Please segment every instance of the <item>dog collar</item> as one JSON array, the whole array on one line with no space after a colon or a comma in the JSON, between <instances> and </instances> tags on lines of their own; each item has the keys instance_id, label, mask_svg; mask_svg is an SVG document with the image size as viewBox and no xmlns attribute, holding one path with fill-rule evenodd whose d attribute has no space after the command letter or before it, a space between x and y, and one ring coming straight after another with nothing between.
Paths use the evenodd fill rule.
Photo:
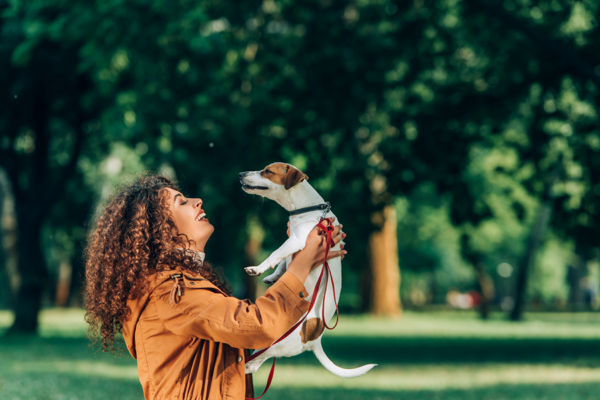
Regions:
<instances>
[{"instance_id":1,"label":"dog collar","mask_svg":"<svg viewBox=\"0 0 600 400\"><path fill-rule=\"evenodd\" d=\"M323 215L324 215L331 209L331 205L329 202L325 202L325 203L313 206L297 209L289 212L290 216L292 216L309 212L313 211L317 211L324 210Z\"/></svg>"}]
</instances>

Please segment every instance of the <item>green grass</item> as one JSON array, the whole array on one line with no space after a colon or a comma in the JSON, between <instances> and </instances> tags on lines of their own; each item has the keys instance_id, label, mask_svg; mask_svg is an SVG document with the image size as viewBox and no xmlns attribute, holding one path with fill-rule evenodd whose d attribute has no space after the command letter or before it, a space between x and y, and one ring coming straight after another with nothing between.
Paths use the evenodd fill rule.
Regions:
<instances>
[{"instance_id":1,"label":"green grass","mask_svg":"<svg viewBox=\"0 0 600 400\"><path fill-rule=\"evenodd\" d=\"M434 399L447 400L486 399L494 400L511 399L598 399L600 391L600 314L528 314L525 323L513 323L502 320L500 315L487 322L479 321L473 313L407 313L402 319L389 320L358 316L343 316L336 330L326 333L323 341L326 352L335 363L347 369L373 362L379 365L365 376L353 379L342 379L327 372L310 353L287 359L278 359L274 382L265 399L307 400L336 399L398 399L415 400ZM116 357L95 351L87 345L82 310L45 310L41 316L40 336L36 337L6 337L0 339L0 399L17 400L143 399L143 395L138 380L135 360L128 355ZM257 395L261 393L271 364L262 367L255 376ZM12 318L8 312L0 312L0 332L11 324Z\"/></svg>"}]
</instances>

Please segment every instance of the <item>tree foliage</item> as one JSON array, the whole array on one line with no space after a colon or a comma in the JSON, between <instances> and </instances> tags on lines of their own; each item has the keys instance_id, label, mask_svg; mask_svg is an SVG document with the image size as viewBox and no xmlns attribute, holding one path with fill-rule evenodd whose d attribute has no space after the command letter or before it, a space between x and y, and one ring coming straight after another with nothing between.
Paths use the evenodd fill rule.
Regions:
<instances>
[{"instance_id":1,"label":"tree foliage","mask_svg":"<svg viewBox=\"0 0 600 400\"><path fill-rule=\"evenodd\" d=\"M600 166L597 106L600 77L598 54L598 3L557 0L490 2L486 0L346 1L330 0L241 2L140 0L83 1L79 0L9 1L0 2L2 35L0 82L5 89L0 105L0 165L8 171L17 199L21 237L33 237L34 259L22 261L21 274L32 272L37 293L44 289L45 263L41 248L65 248L65 257L75 257L94 208L125 172L147 169L176 172L189 193L202 195L212 222L225 229L211 238L210 251L221 265L238 268L251 221L265 228L264 248L271 249L284 239L285 212L270 202L263 203L242 194L236 179L239 171L259 169L273 161L291 162L309 175L312 183L333 205L348 232L353 256L347 258L348 282L357 289L359 272L366 267L368 236L382 225L381 210L386 205L408 203L407 223L399 222L400 263L415 271L440 268L449 253L455 267L481 259L490 272L500 260L521 258L537 211L546 193L553 193L551 230L562 242L575 241L581 254L592 258L597 248ZM445 252L428 245L430 236L406 237L426 220L409 220L428 204L442 212L440 219L450 229ZM555 182L550 180L551 171L559 167L561 172Z\"/></svg>"}]
</instances>

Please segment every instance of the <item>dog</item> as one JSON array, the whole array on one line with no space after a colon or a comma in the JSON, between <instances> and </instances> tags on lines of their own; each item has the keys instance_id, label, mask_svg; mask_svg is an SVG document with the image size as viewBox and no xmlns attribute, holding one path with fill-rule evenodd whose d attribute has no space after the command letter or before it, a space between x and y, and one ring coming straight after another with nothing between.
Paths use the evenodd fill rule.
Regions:
<instances>
[{"instance_id":1,"label":"dog","mask_svg":"<svg viewBox=\"0 0 600 400\"><path fill-rule=\"evenodd\" d=\"M256 267L247 267L246 272L251 275L259 275L277 266L276 271L262 280L266 283L271 284L277 281L283 274L292 260L292 255L305 247L306 240L309 233L319 222L322 217L335 217L326 202L308 182L308 176L292 165L283 163L272 163L260 171L241 172L239 176L242 188L246 193L259 195L276 201L290 213L290 234L288 239L264 261ZM333 288L328 288L326 298L323 299L325 288L325 275L323 278L318 293L313 293L322 267L317 267L311 271L304 284L309 294L306 300L311 301L313 296L317 296L315 304L303 323L285 339L271 347L258 357L246 363L245 370L247 374L256 372L265 361L272 357L290 357L311 349L324 367L335 375L346 378L356 377L365 374L377 364L371 364L353 369L344 369L337 366L326 356L321 344L321 339L325 329L324 322L328 322L334 315L336 308ZM335 288L335 299L339 299L341 288L341 257L328 260ZM337 251L344 242L340 241L332 250ZM322 316L323 301L325 301L325 310Z\"/></svg>"}]
</instances>

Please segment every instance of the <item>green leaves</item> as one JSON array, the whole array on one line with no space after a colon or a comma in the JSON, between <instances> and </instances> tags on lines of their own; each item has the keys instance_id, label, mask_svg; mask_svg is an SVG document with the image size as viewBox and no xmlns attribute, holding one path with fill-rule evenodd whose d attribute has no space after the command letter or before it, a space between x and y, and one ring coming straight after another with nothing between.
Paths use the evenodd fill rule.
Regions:
<instances>
[{"instance_id":1,"label":"green leaves","mask_svg":"<svg viewBox=\"0 0 600 400\"><path fill-rule=\"evenodd\" d=\"M31 166L36 155L27 152L38 143L28 131L40 136L31 122L45 112L52 144L48 164L53 177L69 160L76 130L84 128L86 141L75 180L95 194L94 180L109 160L121 159L123 170L172 168L195 196L210 192L215 223L230 226L240 235L235 241L241 252L245 236L244 215L255 212L267 231L281 229L286 214L273 205L268 218L250 197L241 195L235 178L240 171L258 169L275 160L296 164L335 206L339 216L355 217L353 237L363 242L374 227L369 215L399 197L414 201L412 193L424 185L433 188L432 196L449 196L444 210L459 229L468 226L472 235L487 238L488 244L521 239L531 221L530 214L547 187L548 175L559 159L565 172L554 189L558 196L554 229L559 237L581 237L597 231L600 173L596 81L589 74L598 63L596 4L560 1L528 3L508 1L498 5L482 1L395 2L389 1L344 3L316 1L213 2L112 0L94 3L78 0L52 0L23 3L15 1L3 12L0 54L6 66L0 73L0 83L19 98L0 99L0 129L8 134L0 163L9 169L9 149L23 166ZM238 254L227 250L230 238L214 237L214 252L222 251L223 264L236 264ZM30 167L15 172L20 182L31 182ZM359 251L355 259L346 261L361 269L367 256ZM266 232L265 246L274 247L281 237ZM35 102L35 94L44 93L43 107ZM586 240L589 251L598 245Z\"/></svg>"}]
</instances>

